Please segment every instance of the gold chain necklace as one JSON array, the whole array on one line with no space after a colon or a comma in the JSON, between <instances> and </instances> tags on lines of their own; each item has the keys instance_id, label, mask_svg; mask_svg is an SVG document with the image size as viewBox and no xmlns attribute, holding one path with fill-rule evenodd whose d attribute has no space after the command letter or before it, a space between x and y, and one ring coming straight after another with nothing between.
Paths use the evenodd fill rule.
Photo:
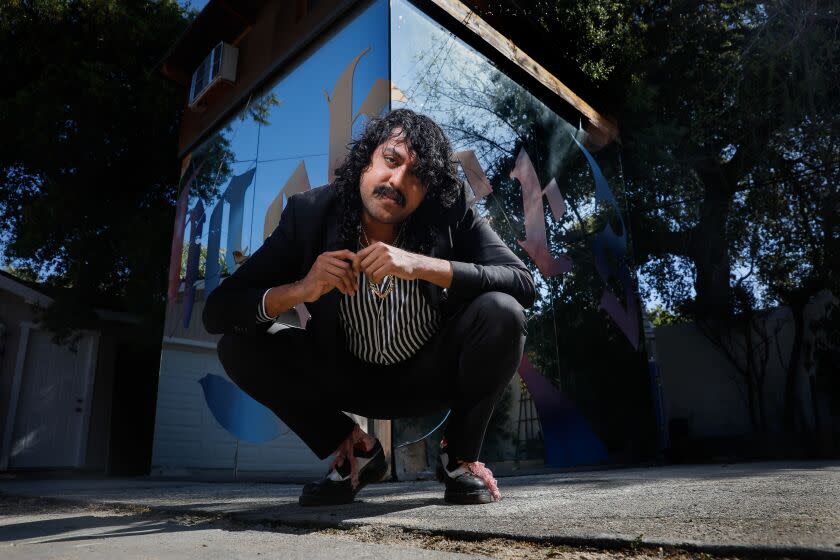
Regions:
<instances>
[{"instance_id":1,"label":"gold chain necklace","mask_svg":"<svg viewBox=\"0 0 840 560\"><path fill-rule=\"evenodd\" d=\"M385 276L384 280L387 280L387 288L382 292L377 285L369 279L368 280L369 288L372 294L380 299L385 299L393 291L394 285L394 276L390 274ZM365 247L369 246L370 242L362 225L359 226L364 237ZM394 246L397 246L404 229L402 225L394 241Z\"/></svg>"}]
</instances>

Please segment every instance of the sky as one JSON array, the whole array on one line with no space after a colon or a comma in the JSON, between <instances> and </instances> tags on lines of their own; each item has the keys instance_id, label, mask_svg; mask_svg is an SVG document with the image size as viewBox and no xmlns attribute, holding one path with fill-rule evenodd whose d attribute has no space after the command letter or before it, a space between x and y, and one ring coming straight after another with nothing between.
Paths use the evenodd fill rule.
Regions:
<instances>
[{"instance_id":1,"label":"sky","mask_svg":"<svg viewBox=\"0 0 840 560\"><path fill-rule=\"evenodd\" d=\"M330 108L324 93L332 92L338 77L353 59L364 51L355 68L353 83L352 112L356 116L375 81L389 77L387 12L388 0L379 0L368 7L340 32L336 33L270 87L280 104L270 110L269 125L259 125L252 119L233 118L228 122L230 129L221 132L230 143L235 160L231 167L232 176L239 176L256 167L253 182L247 190L243 207L244 226L240 248L247 254L253 253L263 243L266 211L300 163L304 163L311 188L316 188L328 182L328 147L330 120ZM209 244L209 221L219 200L205 207L205 222L200 238L204 248ZM230 215L230 205L221 202L222 222L220 232L223 248L226 244ZM363 124L364 118L354 122L354 128ZM193 236L188 226L187 240ZM226 177L222 192L228 186Z\"/></svg>"},{"instance_id":2,"label":"sky","mask_svg":"<svg viewBox=\"0 0 840 560\"><path fill-rule=\"evenodd\" d=\"M188 6L195 10L200 11L207 4L209 0L179 0L181 5L186 7Z\"/></svg>"}]
</instances>

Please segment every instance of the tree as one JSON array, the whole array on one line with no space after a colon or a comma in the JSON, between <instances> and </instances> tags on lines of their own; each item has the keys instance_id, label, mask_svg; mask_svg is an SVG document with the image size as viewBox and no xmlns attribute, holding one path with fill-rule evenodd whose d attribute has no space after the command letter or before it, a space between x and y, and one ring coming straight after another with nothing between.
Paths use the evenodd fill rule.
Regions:
<instances>
[{"instance_id":1,"label":"tree","mask_svg":"<svg viewBox=\"0 0 840 560\"><path fill-rule=\"evenodd\" d=\"M840 44L836 31L840 18L835 4L824 0L739 1L722 3L682 0L670 3L639 0L619 2L567 0L548 3L537 0L498 0L488 2L484 14L496 20L519 45L550 41L554 54L546 65L579 82L575 72L563 73L573 63L586 73L595 100L620 123L633 258L652 293L673 313L694 318L717 340L733 327L744 333L745 355L732 354L736 368L761 377L767 361L764 355L775 334L756 328L764 309L780 305L790 307L795 336L787 359L786 424L795 430L795 385L803 363L804 307L820 290L830 289L838 272L840 145L838 141L840 98L833 92L840 69Z\"/></svg>"},{"instance_id":2,"label":"tree","mask_svg":"<svg viewBox=\"0 0 840 560\"><path fill-rule=\"evenodd\" d=\"M685 257L693 263L695 296L685 308L710 331L719 333L736 323L749 324L757 309L781 305L790 308L795 333L787 365L785 424L795 431L796 381L801 372L805 305L824 288L837 270L837 260L827 257L840 232L837 219L840 148L836 134L840 104L831 89L839 68L837 28L840 17L829 2L804 0L788 2L683 3L654 10L646 32L662 55L646 57L644 104L627 104L633 128L626 150L637 149L663 127L676 133L665 137L668 157L657 162L678 173L673 178L692 187L684 193L661 184L642 168L660 169L638 156L627 158L638 234L634 240L642 261L666 255ZM751 369L761 358L753 354L769 343L768 332L745 327L743 361L732 361L740 369ZM643 209L659 205L646 192L683 211L666 214L671 224ZM650 131L635 141L636 129Z\"/></svg>"},{"instance_id":3,"label":"tree","mask_svg":"<svg viewBox=\"0 0 840 560\"><path fill-rule=\"evenodd\" d=\"M101 305L125 309L143 318L146 332L159 334L162 317L168 256L178 183L177 135L184 94L160 75L158 64L192 17L174 0L123 2L113 0L38 0L4 2L0 8L0 71L13 78L0 86L0 217L3 221L4 260L16 267L29 267L45 283L64 288L44 318L59 335L94 324L93 308Z\"/></svg>"}]
</instances>

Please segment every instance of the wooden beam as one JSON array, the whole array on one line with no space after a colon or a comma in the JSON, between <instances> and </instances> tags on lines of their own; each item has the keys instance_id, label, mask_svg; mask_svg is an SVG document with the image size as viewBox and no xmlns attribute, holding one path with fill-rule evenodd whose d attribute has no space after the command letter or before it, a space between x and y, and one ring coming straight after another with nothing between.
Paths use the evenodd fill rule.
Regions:
<instances>
[{"instance_id":1,"label":"wooden beam","mask_svg":"<svg viewBox=\"0 0 840 560\"><path fill-rule=\"evenodd\" d=\"M248 26L253 26L256 22L254 15L248 16L238 9L230 4L229 0L218 0L221 7L230 14L240 19L244 23Z\"/></svg>"},{"instance_id":2,"label":"wooden beam","mask_svg":"<svg viewBox=\"0 0 840 560\"><path fill-rule=\"evenodd\" d=\"M513 62L546 87L571 105L582 114L610 141L618 138L618 129L615 123L599 113L576 94L567 86L532 58L520 49L509 39L504 36L459 0L429 0L434 4L454 18L501 54Z\"/></svg>"},{"instance_id":3,"label":"wooden beam","mask_svg":"<svg viewBox=\"0 0 840 560\"><path fill-rule=\"evenodd\" d=\"M388 467L386 473L381 480L389 482L392 477L392 424L390 419L370 419L373 421L369 424L372 428L372 435L379 440L383 448L385 457Z\"/></svg>"}]
</instances>

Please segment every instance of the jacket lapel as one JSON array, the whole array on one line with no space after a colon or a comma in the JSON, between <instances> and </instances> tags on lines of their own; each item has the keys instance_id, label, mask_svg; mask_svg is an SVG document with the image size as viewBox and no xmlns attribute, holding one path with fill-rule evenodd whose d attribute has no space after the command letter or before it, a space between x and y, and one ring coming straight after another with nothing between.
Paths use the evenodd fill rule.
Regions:
<instances>
[{"instance_id":1,"label":"jacket lapel","mask_svg":"<svg viewBox=\"0 0 840 560\"><path fill-rule=\"evenodd\" d=\"M318 330L321 334L319 339L323 341L325 348L338 348L344 346L339 331L338 315L341 293L335 289L328 292L311 305L317 310L318 322ZM325 215L325 227L320 250L317 254L345 247L340 243L339 226L340 210L335 196L330 196L329 201L329 207ZM321 188L333 189L332 184ZM312 313L314 319L316 314Z\"/></svg>"},{"instance_id":2,"label":"jacket lapel","mask_svg":"<svg viewBox=\"0 0 840 560\"><path fill-rule=\"evenodd\" d=\"M437 234L436 241L429 254L430 257L446 260L451 258L453 246L453 232L457 227L458 222L464 215L468 207L466 185L462 184L458 201L446 211ZM446 316L448 312L447 304L448 293L444 294L443 289L429 282L424 282L424 293L429 304Z\"/></svg>"},{"instance_id":3,"label":"jacket lapel","mask_svg":"<svg viewBox=\"0 0 840 560\"><path fill-rule=\"evenodd\" d=\"M445 225L443 231L438 230L436 240L428 256L445 260L449 258L452 249L451 234L451 225ZM423 281L423 292L429 304L435 309L440 310L442 295L442 288L429 282Z\"/></svg>"}]
</instances>

